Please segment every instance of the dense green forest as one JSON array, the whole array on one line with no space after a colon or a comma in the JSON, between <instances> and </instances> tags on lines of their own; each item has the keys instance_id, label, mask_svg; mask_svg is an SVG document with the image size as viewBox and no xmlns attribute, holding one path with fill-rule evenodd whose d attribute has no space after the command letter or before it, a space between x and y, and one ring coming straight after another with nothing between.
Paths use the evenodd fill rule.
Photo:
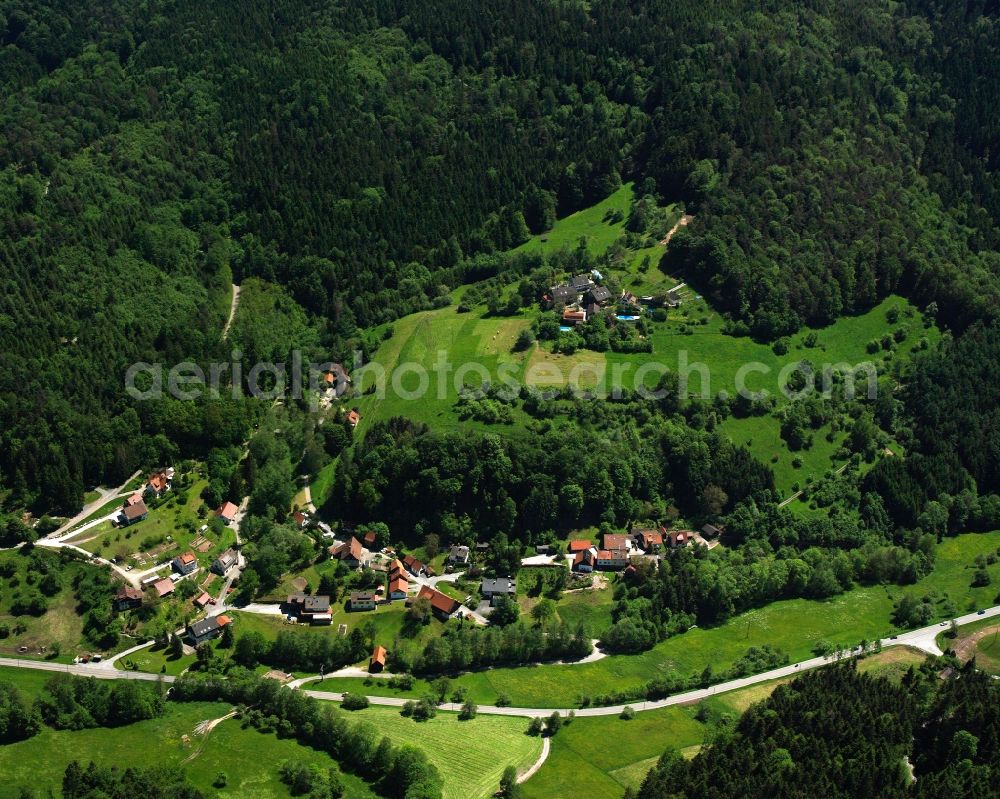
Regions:
<instances>
[{"instance_id":1,"label":"dense green forest","mask_svg":"<svg viewBox=\"0 0 1000 799\"><path fill-rule=\"evenodd\" d=\"M476 254L509 248L564 214L603 198L624 179L636 179L663 199L684 200L697 217L672 246L669 261L731 317L731 330L769 338L867 308L893 290L935 307L940 322L958 332L1000 308L996 128L1000 59L996 2L921 0L878 7L859 0L819 0L813 3L595 2L344 0L82 2L0 2L2 290L0 296L0 484L6 503L69 511L79 506L85 485L126 477L134 468L241 443L257 415L251 401L135 403L122 392L123 371L133 361L226 360L230 347L219 339L232 279L277 282L311 316L310 351L342 358L362 341L361 329L437 303L457 284L486 277ZM970 462L975 480L989 478Z\"/></svg>"},{"instance_id":2,"label":"dense green forest","mask_svg":"<svg viewBox=\"0 0 1000 799\"><path fill-rule=\"evenodd\" d=\"M910 670L900 683L858 672L852 665L821 669L777 688L768 700L753 706L732 726L722 725L714 741L689 762L673 751L666 753L645 779L637 795L641 799L694 799L698 797L730 797L742 799L801 797L803 788L829 797L942 797L959 795L976 799L996 796L1000 788L1000 751L998 747L1000 687L988 676L967 666L958 678L940 682L932 665Z\"/></svg>"}]
</instances>

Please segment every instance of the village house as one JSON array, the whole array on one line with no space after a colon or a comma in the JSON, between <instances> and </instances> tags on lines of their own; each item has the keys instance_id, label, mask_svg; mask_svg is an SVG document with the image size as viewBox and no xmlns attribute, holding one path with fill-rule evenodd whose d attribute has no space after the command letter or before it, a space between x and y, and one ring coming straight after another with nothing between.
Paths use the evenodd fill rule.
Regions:
<instances>
[{"instance_id":1,"label":"village house","mask_svg":"<svg viewBox=\"0 0 1000 799\"><path fill-rule=\"evenodd\" d=\"M348 413L346 418L348 423L352 428L356 428L361 418L359 412L355 409L351 409Z\"/></svg>"},{"instance_id":2,"label":"village house","mask_svg":"<svg viewBox=\"0 0 1000 799\"><path fill-rule=\"evenodd\" d=\"M373 531L369 531L364 534L363 541L365 547L371 549L375 548L377 541L377 534Z\"/></svg>"},{"instance_id":3,"label":"village house","mask_svg":"<svg viewBox=\"0 0 1000 799\"><path fill-rule=\"evenodd\" d=\"M312 624L332 624L332 616L330 609L330 597L326 595L308 595L301 592L288 596L287 603L294 610L300 622L308 622Z\"/></svg>"},{"instance_id":4,"label":"village house","mask_svg":"<svg viewBox=\"0 0 1000 799\"><path fill-rule=\"evenodd\" d=\"M490 600L491 606L495 606L500 599L505 598L516 599L516 582L513 578L505 577L498 578L483 578L481 582L480 591L482 598Z\"/></svg>"},{"instance_id":5,"label":"village house","mask_svg":"<svg viewBox=\"0 0 1000 799\"><path fill-rule=\"evenodd\" d=\"M639 299L631 292L624 290L619 299L619 304L629 309L639 311L643 309Z\"/></svg>"},{"instance_id":6,"label":"village house","mask_svg":"<svg viewBox=\"0 0 1000 799\"><path fill-rule=\"evenodd\" d=\"M238 511L238 506L231 502L227 501L216 511L216 516L222 520L227 525L232 524Z\"/></svg>"},{"instance_id":7,"label":"village house","mask_svg":"<svg viewBox=\"0 0 1000 799\"><path fill-rule=\"evenodd\" d=\"M426 566L412 555L406 555L403 559L403 563L406 569L415 576L419 576L427 571Z\"/></svg>"},{"instance_id":8,"label":"village house","mask_svg":"<svg viewBox=\"0 0 1000 799\"><path fill-rule=\"evenodd\" d=\"M582 293L567 285L558 285L550 288L542 299L545 306L550 308L556 305L569 305L578 302L581 298Z\"/></svg>"},{"instance_id":9,"label":"village house","mask_svg":"<svg viewBox=\"0 0 1000 799\"><path fill-rule=\"evenodd\" d=\"M390 564L388 571L388 575L389 581L401 576L405 579L409 580L407 574L402 562L398 559L393 559Z\"/></svg>"},{"instance_id":10,"label":"village house","mask_svg":"<svg viewBox=\"0 0 1000 799\"><path fill-rule=\"evenodd\" d=\"M158 598L161 598L169 595L173 593L175 589L175 584L170 578L162 578L151 585Z\"/></svg>"},{"instance_id":11,"label":"village house","mask_svg":"<svg viewBox=\"0 0 1000 799\"><path fill-rule=\"evenodd\" d=\"M569 541L568 548L568 553L577 553L589 550L594 545L588 540L577 539Z\"/></svg>"},{"instance_id":12,"label":"village house","mask_svg":"<svg viewBox=\"0 0 1000 799\"><path fill-rule=\"evenodd\" d=\"M352 568L356 569L361 567L365 563L364 550L361 544L353 535L348 541L329 548L329 552L332 558L340 560L344 562Z\"/></svg>"},{"instance_id":13,"label":"village house","mask_svg":"<svg viewBox=\"0 0 1000 799\"><path fill-rule=\"evenodd\" d=\"M148 516L148 509L141 495L137 494L129 498L124 504L120 517L122 526L128 526L143 520Z\"/></svg>"},{"instance_id":14,"label":"village house","mask_svg":"<svg viewBox=\"0 0 1000 799\"><path fill-rule=\"evenodd\" d=\"M345 395L350 387L351 379L343 365L339 363L333 363L324 372L324 386L326 390L332 391L334 396L339 398Z\"/></svg>"},{"instance_id":15,"label":"village house","mask_svg":"<svg viewBox=\"0 0 1000 799\"><path fill-rule=\"evenodd\" d=\"M355 611L362 611L373 610L376 608L377 598L374 592L370 591L356 591L351 593L349 603L350 610Z\"/></svg>"},{"instance_id":16,"label":"village house","mask_svg":"<svg viewBox=\"0 0 1000 799\"><path fill-rule=\"evenodd\" d=\"M661 532L650 530L641 530L636 537L639 547L648 554L654 554L661 551L663 544L663 536Z\"/></svg>"},{"instance_id":17,"label":"village house","mask_svg":"<svg viewBox=\"0 0 1000 799\"><path fill-rule=\"evenodd\" d=\"M206 592L202 592L198 597L194 598L193 603L197 608L202 609L206 608L210 604L214 604L214 599Z\"/></svg>"},{"instance_id":18,"label":"village house","mask_svg":"<svg viewBox=\"0 0 1000 799\"><path fill-rule=\"evenodd\" d=\"M155 498L161 497L170 489L173 475L173 468L166 470L162 470L152 473L147 479L144 489L145 495Z\"/></svg>"},{"instance_id":19,"label":"village house","mask_svg":"<svg viewBox=\"0 0 1000 799\"><path fill-rule=\"evenodd\" d=\"M628 554L626 550L622 549L614 550L599 550L596 554L596 567L601 569L614 570L623 569L629 565Z\"/></svg>"},{"instance_id":20,"label":"village house","mask_svg":"<svg viewBox=\"0 0 1000 799\"><path fill-rule=\"evenodd\" d=\"M587 313L585 310L578 308L566 308L563 312L561 319L563 325L575 326L586 322L588 317Z\"/></svg>"},{"instance_id":21,"label":"village house","mask_svg":"<svg viewBox=\"0 0 1000 799\"><path fill-rule=\"evenodd\" d=\"M449 565L454 566L464 566L468 564L470 559L470 550L468 546L460 545L453 545L450 550L448 558Z\"/></svg>"},{"instance_id":22,"label":"village house","mask_svg":"<svg viewBox=\"0 0 1000 799\"><path fill-rule=\"evenodd\" d=\"M197 559L193 552L188 551L181 554L174 558L172 562L172 568L178 573L184 575L190 574L197 569L198 565Z\"/></svg>"},{"instance_id":23,"label":"village house","mask_svg":"<svg viewBox=\"0 0 1000 799\"><path fill-rule=\"evenodd\" d=\"M201 620L188 625L187 630L189 636L195 646L219 636L227 625L231 624L231 620L228 616L222 615L218 615Z\"/></svg>"},{"instance_id":24,"label":"village house","mask_svg":"<svg viewBox=\"0 0 1000 799\"><path fill-rule=\"evenodd\" d=\"M112 604L114 611L121 612L142 606L143 596L142 591L131 586L123 586L117 591Z\"/></svg>"},{"instance_id":25,"label":"village house","mask_svg":"<svg viewBox=\"0 0 1000 799\"><path fill-rule=\"evenodd\" d=\"M291 517L293 522L300 530L305 528L308 523L308 518L300 511L295 511Z\"/></svg>"},{"instance_id":26,"label":"village house","mask_svg":"<svg viewBox=\"0 0 1000 799\"><path fill-rule=\"evenodd\" d=\"M387 652L385 648L377 644L374 649L370 659L369 670L370 673L380 673L384 670L386 663Z\"/></svg>"},{"instance_id":27,"label":"village house","mask_svg":"<svg viewBox=\"0 0 1000 799\"><path fill-rule=\"evenodd\" d=\"M388 585L388 600L406 600L408 589L408 583L405 577L401 575L393 579L390 579Z\"/></svg>"},{"instance_id":28,"label":"village house","mask_svg":"<svg viewBox=\"0 0 1000 799\"><path fill-rule=\"evenodd\" d=\"M226 550L215 559L211 565L211 571L221 576L225 575L229 569L236 565L238 561L238 556L235 549L230 548Z\"/></svg>"},{"instance_id":29,"label":"village house","mask_svg":"<svg viewBox=\"0 0 1000 799\"><path fill-rule=\"evenodd\" d=\"M666 533L663 543L673 549L687 546L691 542L691 538L693 534L691 531L674 531Z\"/></svg>"},{"instance_id":30,"label":"village house","mask_svg":"<svg viewBox=\"0 0 1000 799\"><path fill-rule=\"evenodd\" d=\"M577 552L573 560L572 570L583 573L589 573L593 571L596 560L595 549L589 548L586 550Z\"/></svg>"},{"instance_id":31,"label":"village house","mask_svg":"<svg viewBox=\"0 0 1000 799\"><path fill-rule=\"evenodd\" d=\"M718 537L723 533L723 528L717 527L714 525L705 523L701 530L703 536L708 539L713 539Z\"/></svg>"},{"instance_id":32,"label":"village house","mask_svg":"<svg viewBox=\"0 0 1000 799\"><path fill-rule=\"evenodd\" d=\"M588 302L598 306L605 306L611 302L613 298L611 291L606 286L593 286L587 293Z\"/></svg>"},{"instance_id":33,"label":"village house","mask_svg":"<svg viewBox=\"0 0 1000 799\"><path fill-rule=\"evenodd\" d=\"M566 282L570 287L580 292L585 292L595 285L590 274L583 273L572 277Z\"/></svg>"},{"instance_id":34,"label":"village house","mask_svg":"<svg viewBox=\"0 0 1000 799\"><path fill-rule=\"evenodd\" d=\"M628 540L626 535L622 534L605 534L602 538L602 549L607 550L628 550Z\"/></svg>"},{"instance_id":35,"label":"village house","mask_svg":"<svg viewBox=\"0 0 1000 799\"><path fill-rule=\"evenodd\" d=\"M440 620L445 621L452 617L452 615L458 611L461 605L458 601L435 589L428 586L422 586L418 594L418 599L425 598L429 600L433 612Z\"/></svg>"}]
</instances>

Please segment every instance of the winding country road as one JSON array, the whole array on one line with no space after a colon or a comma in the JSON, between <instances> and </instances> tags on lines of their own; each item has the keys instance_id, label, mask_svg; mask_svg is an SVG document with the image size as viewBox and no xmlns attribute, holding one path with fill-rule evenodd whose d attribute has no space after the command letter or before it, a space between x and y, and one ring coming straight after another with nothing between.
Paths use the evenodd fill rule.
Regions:
<instances>
[{"instance_id":1,"label":"winding country road","mask_svg":"<svg viewBox=\"0 0 1000 799\"><path fill-rule=\"evenodd\" d=\"M705 688L674 695L661 700L636 702L629 705L636 713L677 705L695 703L705 698L777 679L793 676L834 662L828 657L817 657L808 660ZM131 671L118 671L101 667L103 664L62 664L42 661L0 657L0 666L34 669L107 679L130 679L169 683L175 680L173 676ZM479 714L528 717L547 717L554 711L564 715L573 710L577 717L587 717L620 715L626 705L579 708L535 708L480 705L477 709ZM950 622L946 621L881 640L882 649L897 646L908 646L936 655L942 654L935 641L937 635L947 630ZM1000 616L1000 605L955 618L956 624L961 625L984 619ZM369 702L374 705L401 707L409 699L400 697L368 696ZM312 690L302 690L305 694L321 700L341 701L343 693ZM444 703L438 706L441 710L456 712L461 710L461 704ZM858 647L851 654L859 654ZM306 680L297 680L298 685Z\"/></svg>"}]
</instances>

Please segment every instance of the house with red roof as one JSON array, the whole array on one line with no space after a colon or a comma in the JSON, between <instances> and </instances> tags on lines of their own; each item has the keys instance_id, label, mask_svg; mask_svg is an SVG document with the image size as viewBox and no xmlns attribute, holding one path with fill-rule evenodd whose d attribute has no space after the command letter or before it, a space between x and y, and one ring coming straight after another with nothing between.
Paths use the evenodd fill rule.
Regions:
<instances>
[{"instance_id":1,"label":"house with red roof","mask_svg":"<svg viewBox=\"0 0 1000 799\"><path fill-rule=\"evenodd\" d=\"M353 568L358 568L365 563L365 552L360 542L353 535L349 540L343 543L331 546L328 551L333 559L337 559L346 563Z\"/></svg>"},{"instance_id":2,"label":"house with red roof","mask_svg":"<svg viewBox=\"0 0 1000 799\"><path fill-rule=\"evenodd\" d=\"M569 541L568 548L568 553L579 553L590 549L594 545L588 540L577 539Z\"/></svg>"},{"instance_id":3,"label":"house with red roof","mask_svg":"<svg viewBox=\"0 0 1000 799\"><path fill-rule=\"evenodd\" d=\"M422 572L427 573L427 567L412 555L405 555L402 561L406 569L415 576L419 576Z\"/></svg>"},{"instance_id":4,"label":"house with red roof","mask_svg":"<svg viewBox=\"0 0 1000 799\"><path fill-rule=\"evenodd\" d=\"M692 541L693 532L687 530L683 531L673 531L666 534L664 543L673 549L687 546Z\"/></svg>"},{"instance_id":5,"label":"house with red roof","mask_svg":"<svg viewBox=\"0 0 1000 799\"><path fill-rule=\"evenodd\" d=\"M404 576L400 576L394 579L390 579L388 586L388 598L391 600L406 600L408 589L408 583Z\"/></svg>"},{"instance_id":6,"label":"house with red roof","mask_svg":"<svg viewBox=\"0 0 1000 799\"><path fill-rule=\"evenodd\" d=\"M651 530L641 530L636 537L640 548L648 554L653 554L657 553L662 549L663 543L663 533Z\"/></svg>"},{"instance_id":7,"label":"house with red roof","mask_svg":"<svg viewBox=\"0 0 1000 799\"><path fill-rule=\"evenodd\" d=\"M379 673L384 670L386 663L387 652L385 648L379 645L375 646L370 660L369 669L369 673Z\"/></svg>"},{"instance_id":8,"label":"house with red roof","mask_svg":"<svg viewBox=\"0 0 1000 799\"><path fill-rule=\"evenodd\" d=\"M627 550L602 550L596 552L596 567L601 569L610 570L618 570L623 569L629 565Z\"/></svg>"},{"instance_id":9,"label":"house with red roof","mask_svg":"<svg viewBox=\"0 0 1000 799\"><path fill-rule=\"evenodd\" d=\"M238 511L238 506L231 502L227 501L216 511L216 516L222 520L227 525L233 522Z\"/></svg>"},{"instance_id":10,"label":"house with red roof","mask_svg":"<svg viewBox=\"0 0 1000 799\"><path fill-rule=\"evenodd\" d=\"M584 551L577 552L574 557L572 567L574 571L585 573L593 572L596 562L596 552L592 547Z\"/></svg>"},{"instance_id":11,"label":"house with red roof","mask_svg":"<svg viewBox=\"0 0 1000 799\"><path fill-rule=\"evenodd\" d=\"M180 574L185 575L192 573L198 566L197 559L193 552L188 551L179 555L173 559L172 564L173 569Z\"/></svg>"},{"instance_id":12,"label":"house with red roof","mask_svg":"<svg viewBox=\"0 0 1000 799\"><path fill-rule=\"evenodd\" d=\"M458 601L435 589L425 585L426 586L422 586L418 594L418 599L425 598L429 600L432 610L437 617L444 621L450 618L458 611L461 606Z\"/></svg>"}]
</instances>

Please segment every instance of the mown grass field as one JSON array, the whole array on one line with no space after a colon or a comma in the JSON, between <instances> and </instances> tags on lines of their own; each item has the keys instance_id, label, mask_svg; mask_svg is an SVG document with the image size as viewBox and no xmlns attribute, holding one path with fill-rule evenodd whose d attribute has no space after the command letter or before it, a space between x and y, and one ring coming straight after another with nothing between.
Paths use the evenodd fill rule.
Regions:
<instances>
[{"instance_id":1,"label":"mown grass field","mask_svg":"<svg viewBox=\"0 0 1000 799\"><path fill-rule=\"evenodd\" d=\"M708 728L694 719L694 707L671 707L659 710L639 713L631 720L623 720L616 716L578 718L563 728L552 738L550 755L541 769L522 786L526 799L570 799L575 796L590 799L620 799L626 786L636 786L667 747L680 748L701 744Z\"/></svg>"},{"instance_id":2,"label":"mown grass field","mask_svg":"<svg viewBox=\"0 0 1000 799\"><path fill-rule=\"evenodd\" d=\"M523 718L492 716L481 716L461 722L456 714L440 712L434 718L422 723L400 716L399 709L371 706L365 710L354 713L353 717L370 724L396 744L409 744L424 750L443 778L443 799L485 799L497 790L501 773L510 764L522 772L538 759L542 748L541 739L526 735L527 720Z\"/></svg>"},{"instance_id":3,"label":"mown grass field","mask_svg":"<svg viewBox=\"0 0 1000 799\"><path fill-rule=\"evenodd\" d=\"M592 206L559 219L550 230L534 236L514 250L514 252L556 252L577 247L581 239L585 240L588 250L595 255L603 254L625 231L625 224L634 194L632 183L626 183L602 201ZM625 215L621 221L612 223L605 218L608 213L618 211Z\"/></svg>"}]
</instances>

